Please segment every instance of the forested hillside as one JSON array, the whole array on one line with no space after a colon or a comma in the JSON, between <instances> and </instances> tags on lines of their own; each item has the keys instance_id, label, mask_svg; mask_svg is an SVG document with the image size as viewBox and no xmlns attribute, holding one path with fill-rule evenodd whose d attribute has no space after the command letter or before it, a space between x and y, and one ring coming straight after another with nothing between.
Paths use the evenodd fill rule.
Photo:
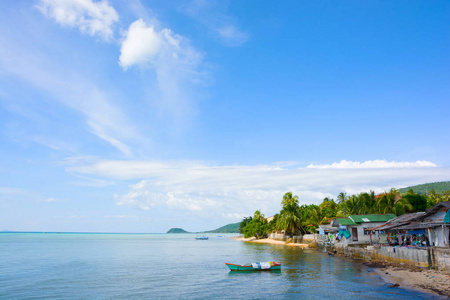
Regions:
<instances>
[{"instance_id":1,"label":"forested hillside","mask_svg":"<svg viewBox=\"0 0 450 300\"><path fill-rule=\"evenodd\" d=\"M405 193L410 189L419 194L425 195L429 192L434 189L435 192L440 194L446 191L450 191L450 181L446 181L444 182L438 182L422 184L410 187L403 188L399 189L400 194L401 193Z\"/></svg>"}]
</instances>

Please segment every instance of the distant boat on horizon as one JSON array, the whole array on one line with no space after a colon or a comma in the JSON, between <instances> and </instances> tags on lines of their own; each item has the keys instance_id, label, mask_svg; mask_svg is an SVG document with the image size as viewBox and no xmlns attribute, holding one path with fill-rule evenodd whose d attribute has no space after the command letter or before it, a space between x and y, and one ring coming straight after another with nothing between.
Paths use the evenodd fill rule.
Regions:
<instances>
[{"instance_id":1,"label":"distant boat on horizon","mask_svg":"<svg viewBox=\"0 0 450 300\"><path fill-rule=\"evenodd\" d=\"M198 236L194 238L197 240L207 240L210 238L207 236Z\"/></svg>"}]
</instances>

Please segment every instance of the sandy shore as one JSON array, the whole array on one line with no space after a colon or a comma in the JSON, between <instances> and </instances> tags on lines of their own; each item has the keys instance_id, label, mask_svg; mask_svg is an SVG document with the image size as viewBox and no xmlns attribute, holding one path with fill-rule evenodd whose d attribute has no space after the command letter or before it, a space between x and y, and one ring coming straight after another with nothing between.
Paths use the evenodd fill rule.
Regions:
<instances>
[{"instance_id":1,"label":"sandy shore","mask_svg":"<svg viewBox=\"0 0 450 300\"><path fill-rule=\"evenodd\" d=\"M307 248L309 246L306 244L287 243L283 241L278 241L271 239L257 239L254 237L249 238L239 237L232 237L232 239L246 242L259 243L268 244L272 244L288 246L295 247L303 248Z\"/></svg>"},{"instance_id":2,"label":"sandy shore","mask_svg":"<svg viewBox=\"0 0 450 300\"><path fill-rule=\"evenodd\" d=\"M449 297L450 297L450 275L435 270L422 268L415 268L413 269L402 267L391 266L383 263L370 263L366 265L373 267L375 272L376 272L386 281L393 285L397 284L402 287L414 289Z\"/></svg>"}]
</instances>

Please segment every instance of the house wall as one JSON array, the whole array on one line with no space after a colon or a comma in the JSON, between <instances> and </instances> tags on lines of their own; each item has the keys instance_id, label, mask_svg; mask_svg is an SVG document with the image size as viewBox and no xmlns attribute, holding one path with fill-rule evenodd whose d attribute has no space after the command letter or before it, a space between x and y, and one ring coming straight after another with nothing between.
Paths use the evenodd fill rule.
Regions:
<instances>
[{"instance_id":1,"label":"house wall","mask_svg":"<svg viewBox=\"0 0 450 300\"><path fill-rule=\"evenodd\" d=\"M424 222L427 223L442 223L447 211L449 209L444 207L442 208L433 214L424 219Z\"/></svg>"},{"instance_id":2,"label":"house wall","mask_svg":"<svg viewBox=\"0 0 450 300\"><path fill-rule=\"evenodd\" d=\"M364 234L364 229L370 228L378 226L385 224L385 222L371 222L369 223L364 223L354 226L347 226L348 230L352 233L352 228L357 228L358 236L358 243L370 243L370 235L368 234ZM378 242L378 237L376 234L372 234L372 242ZM347 240L347 244L352 242L353 235Z\"/></svg>"}]
</instances>

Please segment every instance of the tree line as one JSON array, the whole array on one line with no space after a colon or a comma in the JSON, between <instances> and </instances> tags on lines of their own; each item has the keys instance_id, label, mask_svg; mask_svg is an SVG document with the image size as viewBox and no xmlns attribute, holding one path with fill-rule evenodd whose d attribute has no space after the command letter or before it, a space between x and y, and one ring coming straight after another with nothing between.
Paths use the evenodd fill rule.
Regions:
<instances>
[{"instance_id":1,"label":"tree line","mask_svg":"<svg viewBox=\"0 0 450 300\"><path fill-rule=\"evenodd\" d=\"M287 192L282 199L280 212L274 215L273 219L269 223L260 210L255 211L253 216L246 217L240 222L239 232L246 237L255 237L260 238L265 237L272 232L278 232L282 231L287 235L298 235L316 232L319 225L330 223L332 219L340 217L348 217L349 215L364 214L394 214L397 216L407 213L424 211L432 207L439 202L450 201L450 191L439 193L433 190L425 195L417 193L410 189L405 193L401 194L395 189L389 190L391 191L376 195L373 191L350 195L342 192L336 198L336 200L325 197L320 205L300 205L298 196L293 195L292 192Z\"/></svg>"}]
</instances>

